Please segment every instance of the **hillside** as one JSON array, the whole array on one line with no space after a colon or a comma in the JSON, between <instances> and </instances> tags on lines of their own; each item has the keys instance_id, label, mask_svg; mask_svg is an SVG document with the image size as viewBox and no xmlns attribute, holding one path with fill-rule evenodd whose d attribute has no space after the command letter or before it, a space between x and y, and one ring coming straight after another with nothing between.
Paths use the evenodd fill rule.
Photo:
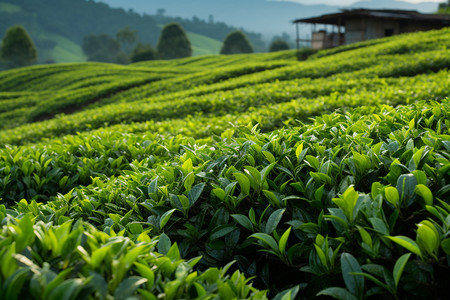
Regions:
<instances>
[{"instance_id":1,"label":"hillside","mask_svg":"<svg viewBox=\"0 0 450 300\"><path fill-rule=\"evenodd\" d=\"M0 269L0 294L9 299L109 299L326 299L326 295L338 299L446 299L449 270L447 259L450 254L450 75L450 29L395 36L318 52L299 62L294 51L247 55L203 56L167 61L149 61L126 66L98 63L80 63L36 66L0 72Z\"/></svg>"},{"instance_id":2,"label":"hillside","mask_svg":"<svg viewBox=\"0 0 450 300\"><path fill-rule=\"evenodd\" d=\"M222 41L228 33L237 28L221 23L214 23L176 18L166 16L160 19L156 16L144 15L118 8L110 8L107 4L83 0L42 0L38 2L33 0L0 0L0 39L4 35L8 27L18 24L24 25L38 48L39 63L57 62L80 62L86 60L81 48L83 37L90 34L107 34L114 37L118 30L128 27L137 31L141 41L156 46L162 25L172 22L179 22L191 34L194 55L218 54ZM266 49L259 35L246 32L255 45L259 46L261 51Z\"/></svg>"}]
</instances>

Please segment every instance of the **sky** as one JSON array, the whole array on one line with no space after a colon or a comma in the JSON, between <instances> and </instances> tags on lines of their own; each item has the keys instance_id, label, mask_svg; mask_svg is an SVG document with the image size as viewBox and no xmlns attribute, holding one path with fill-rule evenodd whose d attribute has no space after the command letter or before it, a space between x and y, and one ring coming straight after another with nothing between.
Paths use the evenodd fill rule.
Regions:
<instances>
[{"instance_id":1,"label":"sky","mask_svg":"<svg viewBox=\"0 0 450 300\"><path fill-rule=\"evenodd\" d=\"M289 1L293 2L297 2L305 4L320 4L318 3L324 4L340 6L350 5L354 3L360 1L354 0L287 0ZM443 0L402 0L402 1L414 3L425 2L437 2L435 3L446 2ZM282 0L282 1L286 1L286 0Z\"/></svg>"}]
</instances>

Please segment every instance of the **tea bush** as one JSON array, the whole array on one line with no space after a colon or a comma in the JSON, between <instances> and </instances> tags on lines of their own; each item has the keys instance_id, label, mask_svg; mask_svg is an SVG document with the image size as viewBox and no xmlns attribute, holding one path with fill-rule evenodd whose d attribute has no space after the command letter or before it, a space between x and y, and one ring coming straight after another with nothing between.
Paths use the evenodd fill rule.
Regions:
<instances>
[{"instance_id":1,"label":"tea bush","mask_svg":"<svg viewBox=\"0 0 450 300\"><path fill-rule=\"evenodd\" d=\"M305 299L329 297L340 299L406 299L445 299L450 272L450 193L450 122L449 29L389 38L317 53L306 61L296 62L295 51L221 57L210 56L168 61L155 61L126 66L88 63L30 67L0 73L0 227L0 299L128 299Z\"/></svg>"}]
</instances>

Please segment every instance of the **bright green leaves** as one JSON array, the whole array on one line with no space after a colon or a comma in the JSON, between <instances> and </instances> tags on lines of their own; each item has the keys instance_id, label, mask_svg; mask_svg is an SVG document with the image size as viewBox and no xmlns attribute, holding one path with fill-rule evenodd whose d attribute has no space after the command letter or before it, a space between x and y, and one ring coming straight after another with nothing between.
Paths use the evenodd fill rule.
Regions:
<instances>
[{"instance_id":1,"label":"bright green leaves","mask_svg":"<svg viewBox=\"0 0 450 300\"><path fill-rule=\"evenodd\" d=\"M421 222L417 225L417 231L416 240L418 244L424 252L431 256L436 260L438 260L438 256L437 256L439 248L440 240L440 235L435 226L430 222L430 221L426 220Z\"/></svg>"},{"instance_id":2,"label":"bright green leaves","mask_svg":"<svg viewBox=\"0 0 450 300\"><path fill-rule=\"evenodd\" d=\"M409 238L404 236L390 236L386 237L388 238L396 243L410 251L415 254L419 256L422 256L422 254L419 247L416 242Z\"/></svg>"},{"instance_id":3,"label":"bright green leaves","mask_svg":"<svg viewBox=\"0 0 450 300\"><path fill-rule=\"evenodd\" d=\"M433 196L430 190L427 186L422 184L418 184L415 188L415 190L414 190L416 194L422 197L426 205L432 205L433 203Z\"/></svg>"},{"instance_id":4,"label":"bright green leaves","mask_svg":"<svg viewBox=\"0 0 450 300\"><path fill-rule=\"evenodd\" d=\"M324 237L320 234L318 234L315 239L314 247L317 255L321 264L321 268L314 268L318 270L320 269L324 269L326 273L332 273L335 267L335 262L342 244L341 242L334 250L330 245L328 236ZM312 272L316 272L313 269ZM309 268L308 267L308 271L310 271Z\"/></svg>"},{"instance_id":5,"label":"bright green leaves","mask_svg":"<svg viewBox=\"0 0 450 300\"><path fill-rule=\"evenodd\" d=\"M388 236L386 237L415 254L423 259L425 258L425 254L431 256L433 259L438 260L438 255L439 247L441 243L441 236L439 232L436 228L434 224L427 220L425 220L417 224L416 241L413 240L405 236Z\"/></svg>"},{"instance_id":6,"label":"bright green leaves","mask_svg":"<svg viewBox=\"0 0 450 300\"><path fill-rule=\"evenodd\" d=\"M389 186L390 187L386 187L384 191L386 200L390 203L396 208L398 208L400 203L400 198L398 190L396 188Z\"/></svg>"},{"instance_id":7,"label":"bright green leaves","mask_svg":"<svg viewBox=\"0 0 450 300\"><path fill-rule=\"evenodd\" d=\"M235 173L232 175L234 175L240 186L241 190L242 193L247 196L250 194L250 181L247 177L247 176L241 173Z\"/></svg>"},{"instance_id":8,"label":"bright green leaves","mask_svg":"<svg viewBox=\"0 0 450 300\"><path fill-rule=\"evenodd\" d=\"M354 190L354 187L350 187L338 198L333 198L333 202L341 209L347 219L350 223L352 225L358 213L359 209L358 201L359 197L358 193Z\"/></svg>"},{"instance_id":9,"label":"bright green leaves","mask_svg":"<svg viewBox=\"0 0 450 300\"><path fill-rule=\"evenodd\" d=\"M168 222L173 213L177 210L176 209L172 209L168 211L161 215L159 223L159 228L161 231Z\"/></svg>"},{"instance_id":10,"label":"bright green leaves","mask_svg":"<svg viewBox=\"0 0 450 300\"><path fill-rule=\"evenodd\" d=\"M287 244L291 231L291 227L289 227L280 238L277 234L275 239L268 234L264 233L254 233L249 237L256 239L261 246L265 249L261 250L262 251L270 253L278 257L283 261L288 264L292 263L290 257L286 251Z\"/></svg>"}]
</instances>

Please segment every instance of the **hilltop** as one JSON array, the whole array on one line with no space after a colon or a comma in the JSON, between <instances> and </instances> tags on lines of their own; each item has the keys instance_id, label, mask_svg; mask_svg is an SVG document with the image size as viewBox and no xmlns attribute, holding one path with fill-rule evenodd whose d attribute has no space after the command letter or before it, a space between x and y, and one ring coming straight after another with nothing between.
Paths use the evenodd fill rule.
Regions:
<instances>
[{"instance_id":1,"label":"hilltop","mask_svg":"<svg viewBox=\"0 0 450 300\"><path fill-rule=\"evenodd\" d=\"M450 130L450 28L395 36L317 52L298 62L296 51L242 55L210 55L167 61L148 61L125 66L100 63L79 63L35 66L0 72L0 260L0 294L9 299L41 298L58 299L130 299L311 299L329 296L339 299L406 299L446 299L449 274L447 258L450 253Z\"/></svg>"}]
</instances>

